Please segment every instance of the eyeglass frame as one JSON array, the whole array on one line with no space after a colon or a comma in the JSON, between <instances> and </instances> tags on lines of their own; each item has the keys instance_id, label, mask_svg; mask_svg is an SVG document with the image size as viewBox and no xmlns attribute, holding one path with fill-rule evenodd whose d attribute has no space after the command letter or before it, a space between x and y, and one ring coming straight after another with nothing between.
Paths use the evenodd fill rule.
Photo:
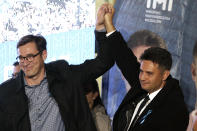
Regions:
<instances>
[{"instance_id":1,"label":"eyeglass frame","mask_svg":"<svg viewBox=\"0 0 197 131\"><path fill-rule=\"evenodd\" d=\"M38 53L35 54L35 55L31 54L28 56L28 55L26 57L23 57L23 56L18 56L16 57L16 60L21 63L21 62L24 62L26 59L28 62L32 62L36 56L38 56L40 53L42 53L42 51L39 51ZM32 60L28 60L32 58ZM20 60L20 59L22 59ZM21 57L21 58L20 58ZM29 57L29 58L28 58ZM22 60L22 61L21 61Z\"/></svg>"}]
</instances>

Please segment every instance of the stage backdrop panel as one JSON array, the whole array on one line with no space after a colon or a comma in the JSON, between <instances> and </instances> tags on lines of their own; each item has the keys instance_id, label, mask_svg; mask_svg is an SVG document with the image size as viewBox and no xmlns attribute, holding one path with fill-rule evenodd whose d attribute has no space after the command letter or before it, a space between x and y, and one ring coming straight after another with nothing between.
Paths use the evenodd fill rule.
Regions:
<instances>
[{"instance_id":1,"label":"stage backdrop panel","mask_svg":"<svg viewBox=\"0 0 197 131\"><path fill-rule=\"evenodd\" d=\"M171 71L172 76L180 80L182 90L183 90L185 101L188 107L189 111L194 110L195 96L195 88L191 78L190 70L190 66L192 59L192 52L193 44L196 38L197 29L195 28L197 25L196 19L197 10L196 6L197 2L196 0L120 0L115 3L116 12L114 20L115 25L118 30L122 33L125 40L127 41L130 36L136 31L140 30L145 29L158 33L165 41L168 49L171 53L173 58L173 65ZM115 65L112 69L103 76L103 92L102 94L104 103L111 118L112 118L119 105L124 97L126 93L125 84L122 79L120 72Z\"/></svg>"},{"instance_id":2,"label":"stage backdrop panel","mask_svg":"<svg viewBox=\"0 0 197 131\"><path fill-rule=\"evenodd\" d=\"M0 53L1 51L0 59L1 63L0 68L0 83L10 78L12 71L12 65L16 60L17 53L16 46L17 41L23 36L29 34L40 34L44 36L47 40L48 57L46 62L48 62L59 59L63 59L67 60L71 64L77 64L81 63L87 59L94 58L95 53L94 23L95 25L95 0L44 0L1 0L0 3Z\"/></svg>"}]
</instances>

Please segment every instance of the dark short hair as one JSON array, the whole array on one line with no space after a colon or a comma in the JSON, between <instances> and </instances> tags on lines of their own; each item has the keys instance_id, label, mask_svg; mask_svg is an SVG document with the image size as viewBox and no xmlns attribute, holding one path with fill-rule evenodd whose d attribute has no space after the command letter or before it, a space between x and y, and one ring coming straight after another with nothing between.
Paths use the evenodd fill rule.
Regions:
<instances>
[{"instance_id":1,"label":"dark short hair","mask_svg":"<svg viewBox=\"0 0 197 131\"><path fill-rule=\"evenodd\" d=\"M88 80L90 81L86 81L85 84L84 82L82 86L85 94L86 95L91 92L96 93L94 92L98 92L98 96L97 97L94 101L93 108L97 106L98 105L103 105L102 101L100 97L98 84L96 80Z\"/></svg>"},{"instance_id":2,"label":"dark short hair","mask_svg":"<svg viewBox=\"0 0 197 131\"><path fill-rule=\"evenodd\" d=\"M196 41L194 46L193 49L193 61L196 62L197 62L197 41Z\"/></svg>"},{"instance_id":3,"label":"dark short hair","mask_svg":"<svg viewBox=\"0 0 197 131\"><path fill-rule=\"evenodd\" d=\"M39 35L27 35L23 37L22 37L17 44L17 48L19 48L19 47L24 45L30 42L35 42L36 46L38 51L41 51L46 50L46 46L47 44L46 40L43 36Z\"/></svg>"},{"instance_id":4,"label":"dark short hair","mask_svg":"<svg viewBox=\"0 0 197 131\"><path fill-rule=\"evenodd\" d=\"M140 30L131 35L127 43L128 47L131 49L135 48L136 47L144 45L145 46L156 47L160 47L166 49L167 49L165 41L157 34L148 30Z\"/></svg>"},{"instance_id":5,"label":"dark short hair","mask_svg":"<svg viewBox=\"0 0 197 131\"><path fill-rule=\"evenodd\" d=\"M19 64L19 62L17 61L13 63L13 66L18 66Z\"/></svg>"},{"instance_id":6,"label":"dark short hair","mask_svg":"<svg viewBox=\"0 0 197 131\"><path fill-rule=\"evenodd\" d=\"M146 49L142 55L141 55L140 59L141 61L144 60L149 60L153 62L154 63L156 63L165 70L170 70L172 65L172 57L170 53L171 52L169 52L165 49L158 47L153 47Z\"/></svg>"}]
</instances>

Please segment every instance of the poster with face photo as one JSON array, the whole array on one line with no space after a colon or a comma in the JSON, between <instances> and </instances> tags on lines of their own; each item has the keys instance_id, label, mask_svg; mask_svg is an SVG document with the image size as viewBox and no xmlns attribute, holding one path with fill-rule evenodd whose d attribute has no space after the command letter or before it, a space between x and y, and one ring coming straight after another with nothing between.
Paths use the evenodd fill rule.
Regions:
<instances>
[{"instance_id":1,"label":"poster with face photo","mask_svg":"<svg viewBox=\"0 0 197 131\"><path fill-rule=\"evenodd\" d=\"M189 111L192 111L194 108L196 97L196 90L193 82L191 76L190 67L192 60L192 51L194 43L197 38L197 35L195 35L197 32L197 19L195 19L197 15L197 2L194 0L130 0L120 0L115 2L115 7L116 11L114 21L116 27L122 34L126 42L132 34L137 31L146 29L156 33L161 36L164 40L168 49L172 55L173 59L173 63L171 71L172 76L180 81L180 85L182 89L187 106ZM114 114L127 92L127 82L124 81L121 73L116 65L109 70L109 71L105 73L102 79L102 98L105 105L108 113L112 119Z\"/></svg>"}]
</instances>

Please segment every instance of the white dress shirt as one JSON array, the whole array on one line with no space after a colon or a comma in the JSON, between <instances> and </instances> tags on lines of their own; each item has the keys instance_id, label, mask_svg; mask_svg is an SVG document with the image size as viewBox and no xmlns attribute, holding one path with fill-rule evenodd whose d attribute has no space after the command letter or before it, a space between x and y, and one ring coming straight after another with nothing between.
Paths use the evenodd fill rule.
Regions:
<instances>
[{"instance_id":1,"label":"white dress shirt","mask_svg":"<svg viewBox=\"0 0 197 131\"><path fill-rule=\"evenodd\" d=\"M160 91L162 88L161 88L156 91L150 94L148 93L150 99L148 101L139 113L139 117L140 115L148 105ZM134 117L135 117L138 110L140 106L144 99L143 99L139 102L138 103L134 111L132 118L128 127L127 130L128 131L133 121Z\"/></svg>"}]
</instances>

